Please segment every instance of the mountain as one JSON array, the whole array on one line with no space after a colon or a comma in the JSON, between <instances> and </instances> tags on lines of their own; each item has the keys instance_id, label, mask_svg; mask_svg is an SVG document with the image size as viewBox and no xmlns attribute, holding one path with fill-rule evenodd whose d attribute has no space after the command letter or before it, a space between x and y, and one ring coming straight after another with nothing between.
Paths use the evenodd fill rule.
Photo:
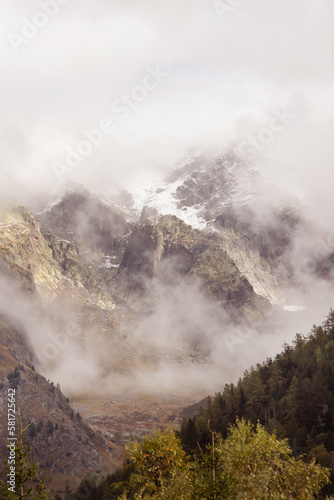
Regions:
<instances>
[{"instance_id":1,"label":"mountain","mask_svg":"<svg viewBox=\"0 0 334 500\"><path fill-rule=\"evenodd\" d=\"M288 322L292 311L302 311L303 307L292 306L285 294L293 296L303 278L292 260L300 235L316 234L302 210L309 200L294 177L261 164L238 157L231 149L220 152L193 151L162 180L150 187L141 186L141 191L113 197L99 196L80 186L73 186L42 209L34 212L14 202L3 202L0 209L0 354L3 360L1 375L2 413L5 409L5 392L12 380L19 378L18 395L25 422L31 421L35 430L34 453L58 484L64 485L66 475L80 478L88 471L113 470L119 462L124 444L132 437L140 437L158 427L179 426L183 408L200 400L212 390L212 380L219 388L222 380L233 381L249 361L249 356L260 355ZM331 248L318 262L318 280L330 287ZM274 183L276 196L270 198L267 193Z\"/></svg>"},{"instance_id":2,"label":"mountain","mask_svg":"<svg viewBox=\"0 0 334 500\"><path fill-rule=\"evenodd\" d=\"M291 279L291 270L287 262L282 261L282 257L288 250L298 229L311 223L302 219L302 209L310 203L310 195L302 189L302 181L278 166L266 162L261 163L238 156L233 149L226 149L219 152L196 150L190 151L182 161L170 172L166 173L164 178L160 178L147 187L140 185L141 192L137 194L137 204L138 210L144 204L148 207L155 208L161 215L173 214L195 229L220 235L223 248L252 286L257 294L275 304L279 302L280 294L279 290L288 285Z\"/></svg>"},{"instance_id":3,"label":"mountain","mask_svg":"<svg viewBox=\"0 0 334 500\"><path fill-rule=\"evenodd\" d=\"M46 366L55 362L55 354L62 354L61 330L66 322L65 309L60 315L58 300L74 308L83 301L82 290L83 286L78 279L89 279L90 273L83 267L73 275L69 272L81 264L74 260L78 250L71 243L62 247L60 240L45 239L36 218L26 208L13 204L5 204L1 210L0 256L1 276L0 327L1 385L1 429L4 436L7 411L6 394L11 384L10 373L18 373L19 377L16 389L17 407L21 408L23 416L23 425L31 424L28 435L33 436L33 458L41 462L41 469L46 470L53 476L52 487L64 486L66 480L70 479L75 482L89 470L109 471L118 466L121 454L118 447L91 429L69 403L69 399L62 394L60 387L44 377L40 372L47 373ZM97 308L110 309L115 307L111 299L105 296L99 288L93 288L91 295L93 304L98 303ZM54 257L55 249L61 248L64 254L57 253L58 261ZM42 350L36 349L37 342L43 346ZM61 255L65 255L65 262L61 260Z\"/></svg>"},{"instance_id":4,"label":"mountain","mask_svg":"<svg viewBox=\"0 0 334 500\"><path fill-rule=\"evenodd\" d=\"M75 413L68 400L62 393L60 388L37 372L34 366L36 359L29 344L27 333L23 325L1 313L0 318L0 356L1 360L0 371L0 430L3 437L7 436L7 417L8 413L7 400L8 389L14 387L15 391L16 411L16 431L19 431L19 422L18 409L21 409L23 428L30 425L25 434L25 439L32 442L32 460L41 463L40 469L47 472L47 487L52 488L63 487L66 480L70 480L74 484L88 471L100 472L113 470L119 465L120 453L113 445L89 427L79 413ZM7 456L5 442L1 442L0 449L3 456Z\"/></svg>"},{"instance_id":5,"label":"mountain","mask_svg":"<svg viewBox=\"0 0 334 500\"><path fill-rule=\"evenodd\" d=\"M252 285L242 273L227 252L222 238L216 233L207 233L194 229L175 216L167 215L147 215L144 209L139 222L134 228L128 241L120 268L120 275L122 279L126 278L126 292L127 296L138 291L142 298L143 290L149 288L153 277L158 276L162 283L183 280L190 283L194 280L200 279L203 293L219 304L233 315L245 317L252 323L252 316L262 317L269 305L266 299L256 294Z\"/></svg>"}]
</instances>

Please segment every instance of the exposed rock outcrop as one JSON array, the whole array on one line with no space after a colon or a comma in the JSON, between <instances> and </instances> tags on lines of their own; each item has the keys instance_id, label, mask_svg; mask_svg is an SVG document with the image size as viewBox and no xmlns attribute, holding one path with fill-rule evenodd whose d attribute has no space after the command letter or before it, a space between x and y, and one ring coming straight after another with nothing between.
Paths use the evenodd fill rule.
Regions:
<instances>
[{"instance_id":1,"label":"exposed rock outcrop","mask_svg":"<svg viewBox=\"0 0 334 500\"><path fill-rule=\"evenodd\" d=\"M33 291L37 291L42 301L50 301L54 295L53 290L57 288L62 278L59 266L53 258L52 253L48 245L40 231L39 225L35 217L27 210L23 207L12 204L5 206L3 205L0 210L0 266L2 273L8 276L10 280L19 283L24 290Z\"/></svg>"},{"instance_id":2,"label":"exposed rock outcrop","mask_svg":"<svg viewBox=\"0 0 334 500\"><path fill-rule=\"evenodd\" d=\"M200 278L203 290L222 305L227 310L238 310L240 314L251 320L252 308L256 316L261 315L270 307L268 301L255 293L253 287L236 265L225 249L226 245L220 235L196 230L174 216L156 216L141 217L140 221L132 232L121 263L119 279L123 276L127 283L127 295L139 288L143 290L150 287L150 280L159 273L159 264L163 261L170 260L170 274L176 273L188 280Z\"/></svg>"},{"instance_id":3,"label":"exposed rock outcrop","mask_svg":"<svg viewBox=\"0 0 334 500\"><path fill-rule=\"evenodd\" d=\"M52 233L60 239L75 244L80 253L84 253L88 251L101 252L105 255L115 255L122 251L123 244L122 239L131 229L132 225L121 211L104 203L98 198L92 195L86 190L81 187L66 193L61 201L48 210L37 215L41 225L43 233Z\"/></svg>"}]
</instances>

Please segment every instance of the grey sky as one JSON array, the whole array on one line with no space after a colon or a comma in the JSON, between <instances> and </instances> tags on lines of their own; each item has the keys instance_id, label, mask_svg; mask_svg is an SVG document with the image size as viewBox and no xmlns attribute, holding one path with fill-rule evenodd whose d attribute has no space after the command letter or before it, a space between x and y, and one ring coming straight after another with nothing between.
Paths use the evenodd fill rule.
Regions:
<instances>
[{"instance_id":1,"label":"grey sky","mask_svg":"<svg viewBox=\"0 0 334 500\"><path fill-rule=\"evenodd\" d=\"M222 21L210 0L142 0L136 1L70 0L59 6L59 12L26 43L20 43L15 51L8 37L9 32L20 35L26 18L31 21L47 0L2 0L0 10L1 44L1 171L1 193L8 195L26 186L32 192L57 187L58 181L52 168L53 162L64 162L67 148L75 148L83 138L82 130L94 130L105 117L115 122L115 129L70 173L70 177L93 186L113 186L150 171L169 166L189 147L200 142L215 142L223 145L234 139L243 140L266 125L273 110L290 106L297 118L266 149L265 154L289 165L305 177L306 183L314 186L315 173L330 177L333 160L334 74L333 22L334 6L331 0L245 0L232 8L237 2L230 0L220 2L231 7ZM111 110L112 103L141 84L149 68L158 66L169 75L123 120Z\"/></svg>"}]
</instances>

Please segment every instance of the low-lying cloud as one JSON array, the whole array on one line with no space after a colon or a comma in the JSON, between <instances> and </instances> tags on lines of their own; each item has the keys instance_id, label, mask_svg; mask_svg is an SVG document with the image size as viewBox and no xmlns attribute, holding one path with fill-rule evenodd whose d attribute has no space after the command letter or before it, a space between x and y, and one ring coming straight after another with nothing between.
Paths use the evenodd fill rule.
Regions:
<instances>
[{"instance_id":1,"label":"low-lying cloud","mask_svg":"<svg viewBox=\"0 0 334 500\"><path fill-rule=\"evenodd\" d=\"M206 299L195 286L175 286L156 284L156 309L140 324L139 337L149 335L155 344L208 348L213 364L228 363L237 355L242 366L258 360L284 339L291 339L295 331L321 319L332 301L332 288L318 279L308 266L316 254L332 252L333 214L334 105L333 100L333 1L281 0L239 2L222 20L212 0L157 1L75 0L59 2L60 10L25 43L13 49L11 32L22 36L23 17L33 24L42 2L31 0L3 0L1 7L0 25L5 37L0 59L2 67L1 94L5 96L0 122L0 198L15 197L19 202L28 204L40 197L49 201L64 189L63 177L55 172L54 164L65 164L70 151L75 154L88 133L101 127L101 121L108 119L118 126L103 135L103 140L69 167L65 180L81 182L94 191L107 193L120 189L173 166L190 147L202 144L217 147L232 145L261 162L281 181L287 193L293 182L300 183L307 195L301 207L307 223L296 234L283 259L296 271L296 286L286 291L287 298L308 309L295 314L296 320L281 327L278 320L267 340L254 331L236 344L232 355L224 338L226 324L230 335L238 335L225 313ZM55 317L62 317L62 327L32 301L9 287L7 282L1 284L0 307L9 309L26 324L33 345L41 357L48 343L60 338L65 324L78 323L74 315L54 310ZM79 391L105 376L99 367L97 354L89 344L83 352L75 339L68 337L68 344L47 365L45 371L66 387ZM181 366L173 371L162 363L155 379L138 370L138 385L158 387L160 382L168 388L183 378ZM281 201L275 181L265 185L253 211L259 221L267 216L269 203ZM139 94L148 69L158 67L167 77L154 90ZM127 106L126 115L115 112L115 101ZM189 378L194 380L194 370L190 364ZM286 117L277 122L277 113Z\"/></svg>"}]
</instances>

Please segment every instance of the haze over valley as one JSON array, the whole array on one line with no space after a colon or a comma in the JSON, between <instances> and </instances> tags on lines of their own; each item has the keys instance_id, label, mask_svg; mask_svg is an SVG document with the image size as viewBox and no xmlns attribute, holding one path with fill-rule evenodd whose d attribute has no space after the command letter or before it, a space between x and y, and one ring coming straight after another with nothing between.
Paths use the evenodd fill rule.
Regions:
<instances>
[{"instance_id":1,"label":"haze over valley","mask_svg":"<svg viewBox=\"0 0 334 500\"><path fill-rule=\"evenodd\" d=\"M33 456L50 475L50 487L63 491L68 478L76 485L88 472L100 477L116 470L124 460L124 445L132 438L140 439L158 429L179 428L187 408L222 390L226 384L236 383L247 369L277 355L282 347L324 320L334 303L333 136L334 131L332 2L326 1L244 1L223 11L222 2L195 0L160 2L100 1L58 2L52 16L31 0L5 0L1 8L5 45L1 54L3 102L0 123L1 150L0 183L0 430L4 435L6 423L5 391L14 383L25 423L34 428ZM43 27L36 26L41 18L48 19Z\"/></svg>"}]
</instances>

